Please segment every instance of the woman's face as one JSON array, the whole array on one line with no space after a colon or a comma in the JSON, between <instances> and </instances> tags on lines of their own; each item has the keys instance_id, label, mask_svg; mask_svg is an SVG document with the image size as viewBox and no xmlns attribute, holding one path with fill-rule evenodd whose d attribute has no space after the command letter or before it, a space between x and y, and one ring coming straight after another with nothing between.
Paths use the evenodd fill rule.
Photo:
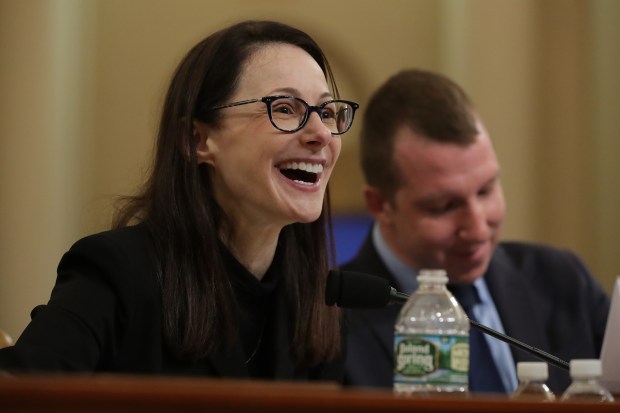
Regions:
<instances>
[{"instance_id":1,"label":"woman's face","mask_svg":"<svg viewBox=\"0 0 620 413\"><path fill-rule=\"evenodd\" d=\"M198 139L197 154L199 162L209 164L216 201L230 217L234 226L277 228L296 222L308 223L317 219L321 212L326 186L341 149L341 138L332 136L329 129L323 124L317 113L312 113L303 129L292 133L280 132L270 123L265 102L258 102L222 109L221 120L216 128L199 122L195 123L195 133ZM302 49L288 44L273 43L258 49L246 62L242 70L237 90L227 103L278 95L291 95L301 98L310 105L318 105L332 98L322 70L312 57Z\"/></svg>"}]
</instances>

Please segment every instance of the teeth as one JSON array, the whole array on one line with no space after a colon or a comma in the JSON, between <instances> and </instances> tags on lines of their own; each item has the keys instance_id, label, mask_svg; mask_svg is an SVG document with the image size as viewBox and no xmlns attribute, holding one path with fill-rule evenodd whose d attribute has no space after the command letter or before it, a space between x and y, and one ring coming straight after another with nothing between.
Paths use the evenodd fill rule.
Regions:
<instances>
[{"instance_id":1,"label":"teeth","mask_svg":"<svg viewBox=\"0 0 620 413\"><path fill-rule=\"evenodd\" d=\"M302 180L294 180L295 183L296 181L296 183L308 186L312 186L314 184L310 182L300 181Z\"/></svg>"},{"instance_id":2,"label":"teeth","mask_svg":"<svg viewBox=\"0 0 620 413\"><path fill-rule=\"evenodd\" d=\"M289 162L280 165L279 168L281 169L302 170L306 172L313 173L317 174L323 172L323 165L319 164L315 164L304 162Z\"/></svg>"}]
</instances>

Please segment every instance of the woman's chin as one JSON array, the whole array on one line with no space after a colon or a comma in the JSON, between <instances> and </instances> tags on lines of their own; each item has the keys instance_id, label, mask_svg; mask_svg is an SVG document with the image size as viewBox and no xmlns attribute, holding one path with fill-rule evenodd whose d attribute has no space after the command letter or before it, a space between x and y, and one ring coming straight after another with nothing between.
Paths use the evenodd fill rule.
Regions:
<instances>
[{"instance_id":1,"label":"woman's chin","mask_svg":"<svg viewBox=\"0 0 620 413\"><path fill-rule=\"evenodd\" d=\"M296 211L295 216L295 222L307 224L305 223L311 223L317 220L320 216L321 212L321 208L317 209L310 209L312 210L305 209L301 211L300 210Z\"/></svg>"}]
</instances>

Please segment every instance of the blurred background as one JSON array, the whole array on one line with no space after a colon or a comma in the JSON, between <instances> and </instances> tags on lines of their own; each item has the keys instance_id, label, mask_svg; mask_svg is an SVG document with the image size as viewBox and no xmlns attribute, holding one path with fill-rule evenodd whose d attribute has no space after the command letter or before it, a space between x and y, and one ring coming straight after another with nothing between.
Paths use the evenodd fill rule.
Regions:
<instances>
[{"instance_id":1,"label":"blurred background","mask_svg":"<svg viewBox=\"0 0 620 413\"><path fill-rule=\"evenodd\" d=\"M357 124L343 139L343 150L332 181L332 200L337 223L338 260L347 259L366 233L368 219L361 199L362 177L358 165L359 120L370 94L388 77L403 68L416 67L440 71L460 83L474 100L493 138L500 159L508 212L503 238L549 243L576 251L586 262L609 293L620 270L620 195L617 182L620 177L620 52L620 0L288 0L0 0L0 328L17 338L29 320L30 309L48 300L60 256L81 236L108 228L115 196L132 193L142 181L149 167L161 103L171 74L187 50L212 31L244 19L275 19L298 27L312 35L325 50L335 70L342 96L362 104Z\"/></svg>"}]
</instances>

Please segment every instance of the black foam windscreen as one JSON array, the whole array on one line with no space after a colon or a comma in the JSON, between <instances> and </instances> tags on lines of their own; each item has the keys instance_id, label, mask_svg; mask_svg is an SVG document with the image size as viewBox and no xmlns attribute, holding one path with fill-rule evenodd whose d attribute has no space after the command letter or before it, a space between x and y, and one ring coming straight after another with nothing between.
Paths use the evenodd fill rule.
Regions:
<instances>
[{"instance_id":1,"label":"black foam windscreen","mask_svg":"<svg viewBox=\"0 0 620 413\"><path fill-rule=\"evenodd\" d=\"M326 287L325 301L327 305L335 305L346 308L381 308L385 307L389 304L391 297L391 287L386 279L369 274L347 271L331 270L328 275Z\"/></svg>"}]
</instances>

